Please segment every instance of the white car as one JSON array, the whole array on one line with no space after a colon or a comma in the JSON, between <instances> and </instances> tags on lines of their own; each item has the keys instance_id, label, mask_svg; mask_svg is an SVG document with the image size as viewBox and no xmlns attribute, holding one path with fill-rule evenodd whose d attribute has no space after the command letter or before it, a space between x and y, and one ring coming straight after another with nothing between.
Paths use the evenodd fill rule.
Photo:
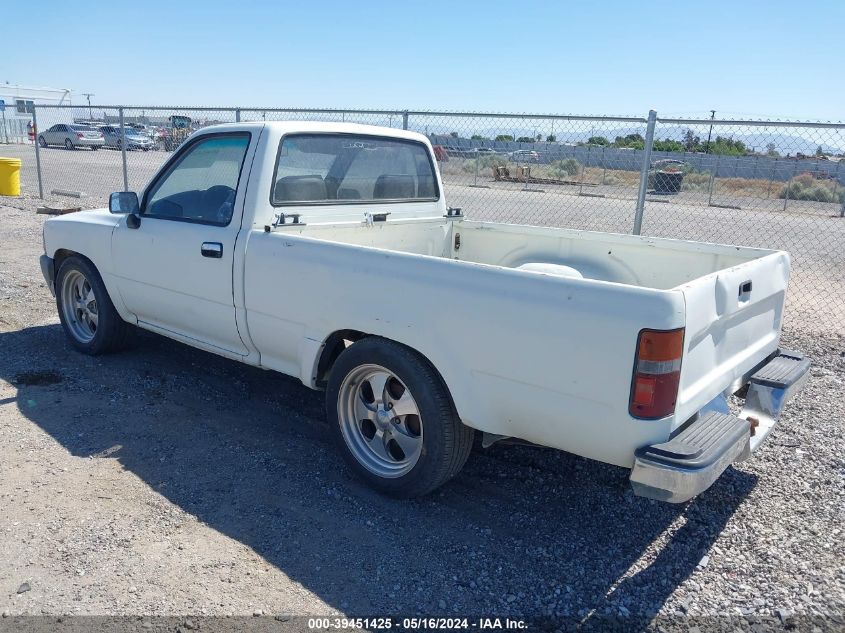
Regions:
<instances>
[{"instance_id":1,"label":"white car","mask_svg":"<svg viewBox=\"0 0 845 633\"><path fill-rule=\"evenodd\" d=\"M786 252L645 237L473 221L447 205L429 140L419 134L387 128L315 122L252 122L207 127L196 132L180 147L141 193L113 193L109 208L54 217L45 223L42 268L70 343L83 353L96 354L118 349L131 324L234 360L297 377L308 387L325 390L332 435L352 468L379 490L404 498L428 493L459 473L478 432L485 446L503 438L515 438L629 468L635 493L672 502L685 501L708 487L732 462L749 457L773 428L786 401L804 384L810 363L799 354L778 349L790 261ZM741 415L729 413L725 396L739 392L746 397Z\"/></svg>"},{"instance_id":2,"label":"white car","mask_svg":"<svg viewBox=\"0 0 845 633\"><path fill-rule=\"evenodd\" d=\"M538 152L531 150L517 150L510 153L509 156L513 162L539 162L540 156Z\"/></svg>"}]
</instances>

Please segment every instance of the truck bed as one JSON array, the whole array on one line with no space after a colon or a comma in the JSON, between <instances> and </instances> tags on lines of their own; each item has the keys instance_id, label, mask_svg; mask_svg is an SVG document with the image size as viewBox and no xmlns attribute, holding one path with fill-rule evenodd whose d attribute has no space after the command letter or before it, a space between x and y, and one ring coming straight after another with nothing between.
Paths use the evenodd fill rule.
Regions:
<instances>
[{"instance_id":1,"label":"truck bed","mask_svg":"<svg viewBox=\"0 0 845 633\"><path fill-rule=\"evenodd\" d=\"M346 314L364 296L383 297L383 305L360 307L362 330L374 320L430 357L445 374L457 363L443 354L461 354L471 375L448 377L464 422L481 430L549 444L549 438L560 434L559 448L625 466L632 464L634 449L670 433L720 394L739 388L747 375L777 348L789 267L788 255L783 252L635 236L435 218L407 218L369 224L361 221L282 225L270 233L253 231L247 259L246 305L252 333L271 338L273 322L262 323L261 315L282 311L256 295L270 280L250 282L249 259L277 260L281 268L269 274L282 294L309 297L309 314L326 314L326 323L285 323L317 342L331 327L334 302L312 297L306 285L340 288ZM674 415L658 421L636 421L628 415L627 406L638 331L645 328L667 329L686 326L679 395ZM412 338L423 321L430 332L459 328L461 349L442 350ZM600 419L627 420L627 426L615 423L603 430L619 439L596 453L596 439L582 432ZM309 269L309 279L291 280L279 275L289 251L298 251L298 270ZM485 405L460 407L462 396ZM302 380L311 380L311 369L301 368ZM572 441L578 434L572 427L581 429L585 442ZM292 367L279 364L274 367L295 374ZM269 354L263 357L272 367L274 360ZM607 408L609 393L616 404ZM283 350L292 361L294 350ZM751 283L750 293L741 289Z\"/></svg>"},{"instance_id":2,"label":"truck bed","mask_svg":"<svg viewBox=\"0 0 845 633\"><path fill-rule=\"evenodd\" d=\"M541 272L533 264L550 264L546 273L662 290L674 289L700 277L779 253L771 250L619 234L462 220L456 222L444 218L395 220L376 224L364 230L360 222L348 223L343 222L284 227L289 231L315 238L412 254L439 257L530 272ZM554 266L573 268L579 275L563 270L555 272ZM460 235L458 249L455 243L455 235Z\"/></svg>"}]
</instances>

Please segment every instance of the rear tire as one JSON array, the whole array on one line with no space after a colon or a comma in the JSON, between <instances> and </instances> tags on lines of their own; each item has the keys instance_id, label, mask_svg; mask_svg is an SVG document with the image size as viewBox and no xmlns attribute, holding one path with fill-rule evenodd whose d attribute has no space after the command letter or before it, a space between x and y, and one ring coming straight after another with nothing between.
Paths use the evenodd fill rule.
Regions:
<instances>
[{"instance_id":1,"label":"rear tire","mask_svg":"<svg viewBox=\"0 0 845 633\"><path fill-rule=\"evenodd\" d=\"M97 355L124 348L131 332L131 326L121 319L113 304L98 272L91 262L79 256L71 256L64 260L60 265L55 284L57 309L65 333L73 347L84 354Z\"/></svg>"},{"instance_id":2,"label":"rear tire","mask_svg":"<svg viewBox=\"0 0 845 633\"><path fill-rule=\"evenodd\" d=\"M75 147L70 139L66 139L64 143L65 148L68 150L73 150L76 148Z\"/></svg>"},{"instance_id":3,"label":"rear tire","mask_svg":"<svg viewBox=\"0 0 845 633\"><path fill-rule=\"evenodd\" d=\"M326 394L327 413L334 441L352 469L371 486L381 492L398 498L413 498L428 494L456 475L464 465L471 451L474 432L460 421L447 388L439 374L425 358L410 348L384 338L372 337L356 342L341 353L331 371Z\"/></svg>"}]
</instances>

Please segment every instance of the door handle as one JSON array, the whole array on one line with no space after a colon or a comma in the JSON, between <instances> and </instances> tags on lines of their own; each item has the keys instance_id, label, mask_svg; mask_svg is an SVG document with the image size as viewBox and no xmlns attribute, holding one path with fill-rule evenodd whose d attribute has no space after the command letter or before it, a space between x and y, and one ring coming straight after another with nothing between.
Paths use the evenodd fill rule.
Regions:
<instances>
[{"instance_id":1,"label":"door handle","mask_svg":"<svg viewBox=\"0 0 845 633\"><path fill-rule=\"evenodd\" d=\"M201 253L203 257L216 258L222 258L223 254L223 247L222 243L216 242L203 242L201 246Z\"/></svg>"}]
</instances>

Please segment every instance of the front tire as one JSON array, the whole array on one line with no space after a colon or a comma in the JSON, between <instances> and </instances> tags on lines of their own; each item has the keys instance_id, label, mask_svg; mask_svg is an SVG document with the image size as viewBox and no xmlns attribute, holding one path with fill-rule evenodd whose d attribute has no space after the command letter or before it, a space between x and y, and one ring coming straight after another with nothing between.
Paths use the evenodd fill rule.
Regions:
<instances>
[{"instance_id":1,"label":"front tire","mask_svg":"<svg viewBox=\"0 0 845 633\"><path fill-rule=\"evenodd\" d=\"M60 320L66 335L75 349L86 354L97 355L117 350L124 346L130 331L130 325L121 319L112 302L97 270L88 260L78 256L70 256L62 262L56 277L56 301Z\"/></svg>"},{"instance_id":2,"label":"front tire","mask_svg":"<svg viewBox=\"0 0 845 633\"><path fill-rule=\"evenodd\" d=\"M412 498L428 494L445 483L459 472L468 458L472 446L473 431L460 421L446 386L439 374L424 357L407 347L386 339L374 337L361 340L343 351L331 371L326 394L327 414L335 443L353 470L377 490L395 497Z\"/></svg>"},{"instance_id":3,"label":"front tire","mask_svg":"<svg viewBox=\"0 0 845 633\"><path fill-rule=\"evenodd\" d=\"M48 145L47 145L46 141L43 136L39 136L38 139L39 146L43 148L47 148Z\"/></svg>"}]
</instances>

